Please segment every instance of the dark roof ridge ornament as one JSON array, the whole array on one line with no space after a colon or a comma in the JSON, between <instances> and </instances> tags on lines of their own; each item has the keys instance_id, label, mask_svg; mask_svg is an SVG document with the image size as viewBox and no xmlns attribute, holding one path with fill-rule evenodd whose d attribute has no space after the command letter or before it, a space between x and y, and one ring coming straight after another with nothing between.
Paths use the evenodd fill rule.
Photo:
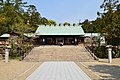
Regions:
<instances>
[{"instance_id":1,"label":"dark roof ridge ornament","mask_svg":"<svg viewBox=\"0 0 120 80\"><path fill-rule=\"evenodd\" d=\"M56 25L58 24L54 24L54 28Z\"/></svg>"},{"instance_id":2,"label":"dark roof ridge ornament","mask_svg":"<svg viewBox=\"0 0 120 80\"><path fill-rule=\"evenodd\" d=\"M70 24L67 25L70 26Z\"/></svg>"},{"instance_id":3,"label":"dark roof ridge ornament","mask_svg":"<svg viewBox=\"0 0 120 80\"><path fill-rule=\"evenodd\" d=\"M59 26L61 26L61 23L59 23Z\"/></svg>"}]
</instances>

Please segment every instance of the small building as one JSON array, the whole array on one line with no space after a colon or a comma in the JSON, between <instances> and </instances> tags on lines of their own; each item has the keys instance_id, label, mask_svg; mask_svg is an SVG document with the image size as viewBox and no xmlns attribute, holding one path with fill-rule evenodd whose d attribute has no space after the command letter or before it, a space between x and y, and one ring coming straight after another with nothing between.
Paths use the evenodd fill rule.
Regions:
<instances>
[{"instance_id":1,"label":"small building","mask_svg":"<svg viewBox=\"0 0 120 80\"><path fill-rule=\"evenodd\" d=\"M93 46L97 45L97 39L98 41L100 37L100 33L85 33L84 38L84 44L91 45L95 45Z\"/></svg>"},{"instance_id":2,"label":"small building","mask_svg":"<svg viewBox=\"0 0 120 80\"><path fill-rule=\"evenodd\" d=\"M0 47L7 46L9 45L9 41L8 40L10 36L10 34L4 34L0 36Z\"/></svg>"},{"instance_id":3,"label":"small building","mask_svg":"<svg viewBox=\"0 0 120 80\"><path fill-rule=\"evenodd\" d=\"M35 35L39 38L35 39L37 40L37 44L42 45L58 45L62 43L64 45L76 45L81 43L84 42L84 37L83 37L85 33L84 32L83 27L82 29L81 25L69 26L65 25L67 26L60 25L62 26L58 25L55 26L51 25L52 26L46 25L47 26L43 25L40 25L37 29L35 33Z\"/></svg>"},{"instance_id":4,"label":"small building","mask_svg":"<svg viewBox=\"0 0 120 80\"><path fill-rule=\"evenodd\" d=\"M100 37L100 33L84 33L86 34L83 36L88 37L90 38L91 37Z\"/></svg>"}]
</instances>

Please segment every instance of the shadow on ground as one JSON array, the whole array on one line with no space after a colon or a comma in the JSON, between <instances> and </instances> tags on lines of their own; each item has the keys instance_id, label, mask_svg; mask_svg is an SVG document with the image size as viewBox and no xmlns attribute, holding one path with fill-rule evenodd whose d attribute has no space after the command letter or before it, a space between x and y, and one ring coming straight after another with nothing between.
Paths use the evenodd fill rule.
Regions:
<instances>
[{"instance_id":1,"label":"shadow on ground","mask_svg":"<svg viewBox=\"0 0 120 80\"><path fill-rule=\"evenodd\" d=\"M101 78L106 79L113 79L120 80L120 66L110 65L97 65L91 66L90 64L89 69L90 69L94 71L95 72L106 74L108 75L104 75L103 77L103 75L99 75Z\"/></svg>"}]
</instances>

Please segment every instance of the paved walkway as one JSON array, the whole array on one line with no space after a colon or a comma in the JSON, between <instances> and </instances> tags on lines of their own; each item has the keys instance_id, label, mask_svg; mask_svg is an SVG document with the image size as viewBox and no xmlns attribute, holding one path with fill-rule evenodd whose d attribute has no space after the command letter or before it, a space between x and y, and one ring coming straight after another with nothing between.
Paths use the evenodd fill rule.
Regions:
<instances>
[{"instance_id":1,"label":"paved walkway","mask_svg":"<svg viewBox=\"0 0 120 80\"><path fill-rule=\"evenodd\" d=\"M91 80L77 65L73 62L64 62L60 61L62 62L45 62L32 73L26 80Z\"/></svg>"}]
</instances>

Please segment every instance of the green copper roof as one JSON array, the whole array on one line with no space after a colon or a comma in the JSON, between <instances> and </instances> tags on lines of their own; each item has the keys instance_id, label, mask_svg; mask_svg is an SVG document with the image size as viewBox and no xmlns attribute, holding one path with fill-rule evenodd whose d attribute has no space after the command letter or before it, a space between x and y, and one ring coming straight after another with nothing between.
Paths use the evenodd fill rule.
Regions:
<instances>
[{"instance_id":1,"label":"green copper roof","mask_svg":"<svg viewBox=\"0 0 120 80\"><path fill-rule=\"evenodd\" d=\"M1 37L10 37L10 34L4 34L0 36Z\"/></svg>"},{"instance_id":2,"label":"green copper roof","mask_svg":"<svg viewBox=\"0 0 120 80\"><path fill-rule=\"evenodd\" d=\"M81 26L80 25L78 26L52 26L46 25L48 26L40 25L36 31L36 33L34 34L39 35L84 35L84 32Z\"/></svg>"}]
</instances>

